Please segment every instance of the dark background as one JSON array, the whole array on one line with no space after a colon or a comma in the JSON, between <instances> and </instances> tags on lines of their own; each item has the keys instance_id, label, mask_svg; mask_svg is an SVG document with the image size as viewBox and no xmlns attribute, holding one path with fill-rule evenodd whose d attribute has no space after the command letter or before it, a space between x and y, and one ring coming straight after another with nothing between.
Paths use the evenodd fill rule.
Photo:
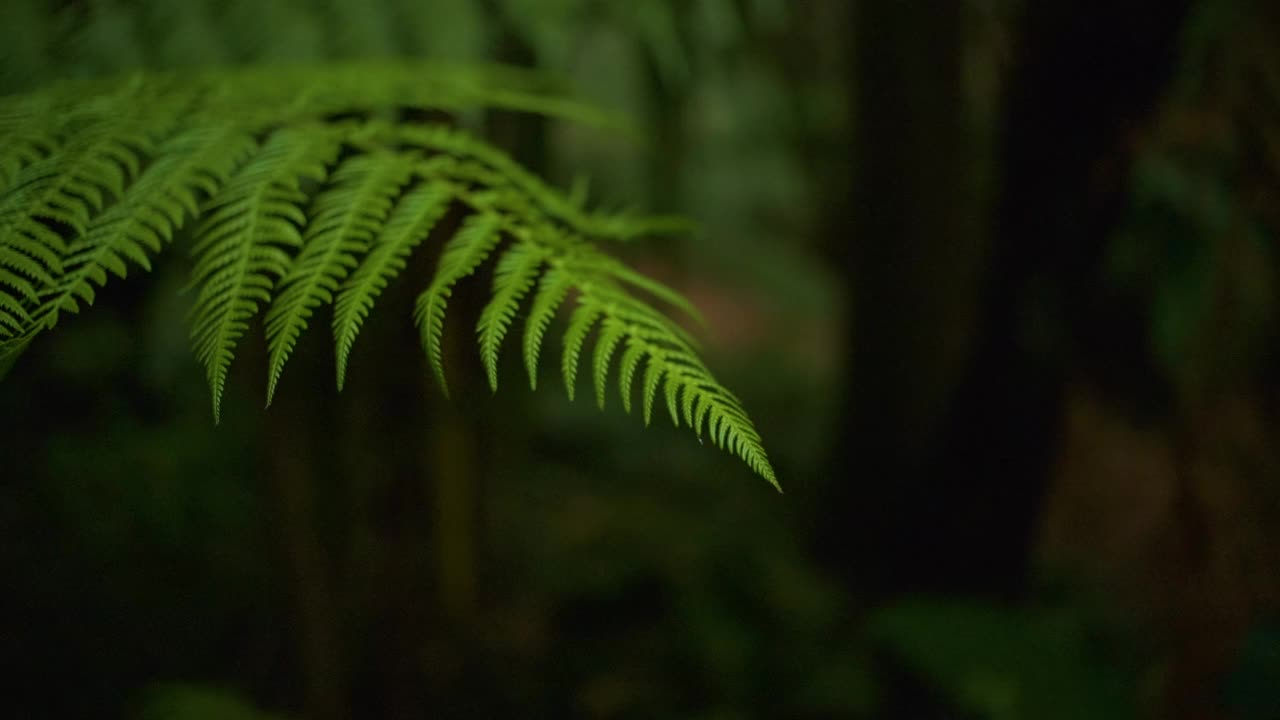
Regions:
<instances>
[{"instance_id":1,"label":"dark background","mask_svg":"<svg viewBox=\"0 0 1280 720\"><path fill-rule=\"evenodd\" d=\"M141 68L409 55L540 68L577 97L629 116L640 139L499 112L467 119L537 171L565 187L584 177L598 205L683 213L699 222L699 233L609 249L682 290L707 315L706 358L754 414L787 494L779 496L735 459L666 424L567 401L557 384L530 394L511 352L503 392L490 395L462 319L450 337L451 402L434 389L409 319L413 297L435 265L432 249L379 302L339 395L325 332L307 333L273 408L262 411L263 342L246 341L234 366L220 426L212 425L203 375L186 345L185 254L173 251L152 274L108 285L92 309L34 343L0 388L0 532L2 713L9 717L239 718L599 717L755 718L1280 718L1280 361L1276 337L1280 164L1280 6L1261 0L1116 0L1112 2L765 0L137 0L133 2L3 0L0 5L0 92L20 92L60 78ZM464 319L484 301L477 282L455 310Z\"/></svg>"}]
</instances>

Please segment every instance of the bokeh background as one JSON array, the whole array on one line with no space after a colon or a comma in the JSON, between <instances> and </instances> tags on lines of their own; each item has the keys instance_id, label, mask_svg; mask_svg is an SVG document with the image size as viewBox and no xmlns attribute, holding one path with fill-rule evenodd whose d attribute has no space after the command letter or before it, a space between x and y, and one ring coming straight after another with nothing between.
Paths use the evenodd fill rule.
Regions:
<instances>
[{"instance_id":1,"label":"bokeh background","mask_svg":"<svg viewBox=\"0 0 1280 720\"><path fill-rule=\"evenodd\" d=\"M464 119L555 183L585 187L599 206L682 213L698 221L698 233L614 248L638 267L682 289L707 316L706 357L755 415L787 493L780 496L738 462L669 425L566 399L558 386L530 393L514 380L491 396L465 327L483 300L483 282L462 295L448 353L454 400L434 389L408 316L416 283L397 282L372 316L343 393L335 392L325 333L307 334L273 409L264 413L261 337L244 344L217 428L184 328L186 256L173 252L152 274L108 285L92 310L35 343L0 387L1 715L15 718L112 717L148 719L518 717L579 718L1280 718L1280 357L1277 331L1280 210L1280 6L1267 0L953 1L804 0L0 0L0 92L17 92L70 76L201 65L408 56L531 66L576 97L628 117L633 136L495 112Z\"/></svg>"}]
</instances>

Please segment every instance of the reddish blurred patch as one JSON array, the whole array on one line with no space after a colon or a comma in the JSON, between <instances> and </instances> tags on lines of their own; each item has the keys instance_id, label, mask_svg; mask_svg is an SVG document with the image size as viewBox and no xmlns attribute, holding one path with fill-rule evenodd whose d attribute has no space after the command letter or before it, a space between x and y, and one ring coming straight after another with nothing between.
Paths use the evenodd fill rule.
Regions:
<instances>
[{"instance_id":1,"label":"reddish blurred patch","mask_svg":"<svg viewBox=\"0 0 1280 720\"><path fill-rule=\"evenodd\" d=\"M1185 414L1179 425L1141 428L1130 422L1089 388L1076 386L1069 394L1057 475L1043 510L1039 551L1042 566L1053 575L1066 577L1130 612L1157 642L1161 663L1153 682L1159 686L1158 717L1221 718L1216 701L1221 679L1232 667L1247 628L1259 615L1280 610L1280 466L1276 429L1269 427L1258 403L1248 394L1225 395Z\"/></svg>"}]
</instances>

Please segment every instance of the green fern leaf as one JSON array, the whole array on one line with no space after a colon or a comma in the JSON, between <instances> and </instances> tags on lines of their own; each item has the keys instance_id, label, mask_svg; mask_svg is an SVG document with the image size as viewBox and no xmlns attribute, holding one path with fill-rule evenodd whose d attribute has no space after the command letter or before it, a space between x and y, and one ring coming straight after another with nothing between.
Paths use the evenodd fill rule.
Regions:
<instances>
[{"instance_id":1,"label":"green fern leaf","mask_svg":"<svg viewBox=\"0 0 1280 720\"><path fill-rule=\"evenodd\" d=\"M538 361L543 340L550 322L564 300L572 286L572 276L563 269L561 264L553 262L552 266L542 277L535 295L526 324L523 345L523 356L530 383L531 390L536 390Z\"/></svg>"},{"instance_id":2,"label":"green fern leaf","mask_svg":"<svg viewBox=\"0 0 1280 720\"><path fill-rule=\"evenodd\" d=\"M695 433L700 435L700 431L694 420L694 409L696 400L698 396L696 390L696 378L685 369L681 369L675 374L684 380L682 388L682 402L681 407L683 420Z\"/></svg>"},{"instance_id":3,"label":"green fern leaf","mask_svg":"<svg viewBox=\"0 0 1280 720\"><path fill-rule=\"evenodd\" d=\"M25 167L15 176L13 188L0 197L0 264L5 271L0 277L0 293L9 295L7 306L20 301L19 296L39 307L39 291L51 285L63 272L63 257L68 251L67 243L50 222L63 224L79 235L85 232L93 214L102 208L108 194L120 196L130 176L136 175L140 162L135 148L129 145L126 138L112 134L96 134L79 140L63 154L49 157Z\"/></svg>"},{"instance_id":4,"label":"green fern leaf","mask_svg":"<svg viewBox=\"0 0 1280 720\"><path fill-rule=\"evenodd\" d=\"M668 365L668 370L664 387L664 398L671 420L676 427L680 427L680 422L678 408L678 397L681 387L675 372Z\"/></svg>"},{"instance_id":5,"label":"green fern leaf","mask_svg":"<svg viewBox=\"0 0 1280 720\"><path fill-rule=\"evenodd\" d=\"M0 266L0 341L21 335L24 329L30 326L31 319L29 313L22 306L16 297L4 288L12 289L20 294L35 296L35 288L30 282L21 276Z\"/></svg>"},{"instance_id":6,"label":"green fern leaf","mask_svg":"<svg viewBox=\"0 0 1280 720\"><path fill-rule=\"evenodd\" d=\"M215 421L237 343L263 305L269 358L267 400L271 404L284 366L316 309L332 302L337 381L341 390L356 337L380 295L453 204L466 212L460 228L445 244L436 273L415 305L415 317L431 367L445 393L442 340L447 304L456 285L496 253L492 293L476 326L481 361L495 390L501 344L531 293L521 352L532 387L536 387L539 356L550 325L566 298L575 297L563 338L561 370L572 400L580 357L596 327L591 369L597 403L603 408L614 356L619 353L617 382L624 410L630 412L638 376L646 425L660 390L673 420L735 455L776 486L773 470L743 405L706 368L693 335L650 302L669 305L699 320L696 308L678 293L599 251L590 242L687 228L669 219L587 211L584 189L569 194L548 185L504 153L458 129L376 121L344 124L333 117L379 117L398 107L452 109L486 104L584 118L576 105L522 91L522 76L418 64L366 63L325 68L267 67L78 80L18 98L0 98L0 374L40 330L89 303L110 274L124 276L132 263L147 270L191 214L196 218L191 340L209 381Z\"/></svg>"},{"instance_id":7,"label":"green fern leaf","mask_svg":"<svg viewBox=\"0 0 1280 720\"><path fill-rule=\"evenodd\" d=\"M764 450L761 439L736 398L719 384L708 372L685 365L668 363L668 404L673 420L677 420L676 393L680 394L683 413L687 422L700 437L705 422L713 442L719 447L740 457L755 471L781 492L775 474Z\"/></svg>"},{"instance_id":8,"label":"green fern leaf","mask_svg":"<svg viewBox=\"0 0 1280 720\"><path fill-rule=\"evenodd\" d=\"M0 246L0 270L7 269L4 275L0 275L0 281L18 291L20 295L34 302L39 302L35 284L48 285L54 282L54 273L61 271L61 258L53 254L47 246L22 237L13 239L8 246ZM13 303L19 302L11 296L8 296Z\"/></svg>"},{"instance_id":9,"label":"green fern leaf","mask_svg":"<svg viewBox=\"0 0 1280 720\"><path fill-rule=\"evenodd\" d=\"M517 312L520 302L535 283L545 258L545 253L537 244L527 243L518 243L504 254L496 266L493 287L493 296L482 312L477 325L483 365L487 371L490 387L495 393L497 389L497 363L500 344Z\"/></svg>"},{"instance_id":10,"label":"green fern leaf","mask_svg":"<svg viewBox=\"0 0 1280 720\"><path fill-rule=\"evenodd\" d=\"M63 273L42 296L41 323L52 328L60 311L79 312L79 302L93 303L94 287L106 284L108 271L125 277L125 257L147 270L151 269L149 255L157 253L169 242L188 214L198 213L198 194L210 196L219 190L233 171L254 149L255 143L249 135L235 130L196 128L176 136L157 149L158 158L126 192L120 201L92 221L84 236L71 241Z\"/></svg>"},{"instance_id":11,"label":"green fern leaf","mask_svg":"<svg viewBox=\"0 0 1280 720\"><path fill-rule=\"evenodd\" d=\"M574 266L583 271L599 272L637 288L643 290L681 310L700 324L705 324L703 317L693 304L672 288L633 270L614 258L593 252L589 254L581 253L573 260Z\"/></svg>"},{"instance_id":12,"label":"green fern leaf","mask_svg":"<svg viewBox=\"0 0 1280 720\"><path fill-rule=\"evenodd\" d=\"M454 285L463 278L473 273L499 243L504 225L503 217L490 213L480 213L469 217L459 231L447 244L442 254L436 275L428 289L421 294L416 302L415 317L429 361L442 391L447 395L448 389L443 367L442 334L446 307Z\"/></svg>"},{"instance_id":13,"label":"green fern leaf","mask_svg":"<svg viewBox=\"0 0 1280 720\"><path fill-rule=\"evenodd\" d=\"M695 401L696 407L695 413L694 432L700 439L708 416L712 408L712 399L704 395L698 395ZM710 434L715 435L709 427Z\"/></svg>"},{"instance_id":14,"label":"green fern leaf","mask_svg":"<svg viewBox=\"0 0 1280 720\"><path fill-rule=\"evenodd\" d=\"M0 114L0 193L6 192L12 186L22 169L46 157L55 151L58 145L56 137L51 133L32 126L25 114L20 117L7 117Z\"/></svg>"},{"instance_id":15,"label":"green fern leaf","mask_svg":"<svg viewBox=\"0 0 1280 720\"><path fill-rule=\"evenodd\" d=\"M0 220L0 238L14 231L26 233L30 224L42 219L64 224L77 233L84 233L94 213L102 209L108 196L120 197L130 179L138 175L144 153L150 149L151 143L145 132L108 127L95 132L84 133L60 154L25 168L15 179L14 184L20 187L30 182L38 186L38 191L28 198L25 214Z\"/></svg>"},{"instance_id":16,"label":"green fern leaf","mask_svg":"<svg viewBox=\"0 0 1280 720\"><path fill-rule=\"evenodd\" d=\"M671 338L692 355L698 346L698 342L689 332L662 313L640 299L635 297L618 286L614 278L608 275L594 274L590 265L581 265L575 259L566 261L574 273L591 277L590 294L594 301L609 307L611 314L627 322L638 326L637 332L650 335L656 339Z\"/></svg>"},{"instance_id":17,"label":"green fern leaf","mask_svg":"<svg viewBox=\"0 0 1280 720\"><path fill-rule=\"evenodd\" d=\"M642 389L643 417L646 427L650 425L652 416L653 407L660 383L666 372L665 367L660 361L660 357L651 355L650 359L646 366Z\"/></svg>"},{"instance_id":18,"label":"green fern leaf","mask_svg":"<svg viewBox=\"0 0 1280 720\"><path fill-rule=\"evenodd\" d=\"M307 196L297 187L301 179L323 181L340 148L343 132L332 128L308 127L276 131L252 160L237 173L222 191L202 209L206 216L197 231L193 254L198 258L192 274L192 285L201 288L191 310L192 326L191 335L197 359L204 365L212 396L215 421L220 418L221 402L227 374L237 344L260 305L269 302L275 281L284 275L291 260L287 250L301 246L302 239L296 226L306 221L302 208Z\"/></svg>"},{"instance_id":19,"label":"green fern leaf","mask_svg":"<svg viewBox=\"0 0 1280 720\"><path fill-rule=\"evenodd\" d=\"M606 312L606 317L601 327L601 331L597 342L592 365L595 392L599 408L603 411L605 404L607 379L612 356L618 345L626 336L626 327L621 321L609 316Z\"/></svg>"},{"instance_id":20,"label":"green fern leaf","mask_svg":"<svg viewBox=\"0 0 1280 720\"><path fill-rule=\"evenodd\" d=\"M562 356L562 372L568 396L571 402L574 398L576 378L580 355L587 336L594 325L604 314L595 304L580 303L571 316L570 322L564 336L564 348Z\"/></svg>"},{"instance_id":21,"label":"green fern leaf","mask_svg":"<svg viewBox=\"0 0 1280 720\"><path fill-rule=\"evenodd\" d=\"M756 472L780 490L760 437L738 399L714 378L684 337L679 327L636 298L631 298L614 286L610 277L583 275L577 277L581 297L565 335L564 371L571 398L578 358L586 338L597 320L603 319L593 358L592 367L598 403L603 407L605 386L612 358L618 345L625 341L626 348L619 363L619 387L625 408L629 409L632 388L639 365L647 360L643 390L644 414L648 423L659 386L664 386L666 403L673 422L678 427L682 420L701 437L704 427L715 445L740 457Z\"/></svg>"},{"instance_id":22,"label":"green fern leaf","mask_svg":"<svg viewBox=\"0 0 1280 720\"><path fill-rule=\"evenodd\" d=\"M451 184L440 182L430 182L418 186L402 197L369 253L343 285L336 300L333 326L337 361L337 384L340 391L343 387L350 353L361 326L379 296L391 279L404 270L408 256L428 235L443 216L457 191Z\"/></svg>"},{"instance_id":23,"label":"green fern leaf","mask_svg":"<svg viewBox=\"0 0 1280 720\"><path fill-rule=\"evenodd\" d=\"M647 344L642 340L633 336L628 339L627 347L621 358L619 366L619 389L622 400L624 411L629 414L631 409L631 396L636 372L640 363L645 357L647 350Z\"/></svg>"},{"instance_id":24,"label":"green fern leaf","mask_svg":"<svg viewBox=\"0 0 1280 720\"><path fill-rule=\"evenodd\" d=\"M30 325L31 321L30 315L22 305L8 293L0 292L0 338L10 337L20 335L24 329ZM5 282L4 277L8 272L0 269L0 283Z\"/></svg>"},{"instance_id":25,"label":"green fern leaf","mask_svg":"<svg viewBox=\"0 0 1280 720\"><path fill-rule=\"evenodd\" d=\"M320 305L331 302L350 269L356 266L388 218L396 197L410 178L414 158L385 152L353 157L342 164L333 175L333 186L316 199L299 254L294 259L280 283L280 288L265 319L269 359L267 405L271 403L283 368L314 309Z\"/></svg>"},{"instance_id":26,"label":"green fern leaf","mask_svg":"<svg viewBox=\"0 0 1280 720\"><path fill-rule=\"evenodd\" d=\"M680 218L635 216L585 212L570 196L548 185L501 150L454 128L440 125L422 127L384 128L387 138L413 146L479 162L480 165L461 163L452 168L460 180L481 182L486 185L510 185L525 202L529 217L551 217L585 236L624 241L637 237L690 231L689 221Z\"/></svg>"}]
</instances>

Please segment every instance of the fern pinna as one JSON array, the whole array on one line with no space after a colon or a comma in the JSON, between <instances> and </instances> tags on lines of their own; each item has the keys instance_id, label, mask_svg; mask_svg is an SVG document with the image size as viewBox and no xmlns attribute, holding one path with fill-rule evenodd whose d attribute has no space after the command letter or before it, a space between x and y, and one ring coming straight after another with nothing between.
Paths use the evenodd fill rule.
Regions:
<instances>
[{"instance_id":1,"label":"fern pinna","mask_svg":"<svg viewBox=\"0 0 1280 720\"><path fill-rule=\"evenodd\" d=\"M628 238L670 228L672 220L590 212L491 146L452 126L390 120L400 108L456 109L482 104L601 120L578 106L521 89L524 78L506 71L480 71L424 65L387 64L163 74L64 83L33 94L0 99L0 367L7 366L37 334L55 326L62 312L78 312L112 274L125 277L130 262L149 271L151 262L193 218L191 336L195 354L206 370L216 420L238 342L260 314L267 337L269 405L297 341L322 306L331 305L338 387L343 384L353 346L380 293L407 265L407 259L451 208L464 217L443 248L436 274L418 298L414 315L431 368L447 393L441 341L453 288L488 262L494 267L492 294L476 326L482 364L495 391L499 353L508 334L518 334L530 385L536 387L539 361L552 320L569 304L560 368L571 399L584 353L598 405L604 406L614 368L623 409L630 412L637 385L646 424L660 398L671 418L735 454L776 487L777 483L759 436L739 399L717 381L698 356L695 339L653 304L657 301L696 317L696 310L678 294L603 253L592 241ZM525 302L530 306L522 328L516 319Z\"/></svg>"}]
</instances>

